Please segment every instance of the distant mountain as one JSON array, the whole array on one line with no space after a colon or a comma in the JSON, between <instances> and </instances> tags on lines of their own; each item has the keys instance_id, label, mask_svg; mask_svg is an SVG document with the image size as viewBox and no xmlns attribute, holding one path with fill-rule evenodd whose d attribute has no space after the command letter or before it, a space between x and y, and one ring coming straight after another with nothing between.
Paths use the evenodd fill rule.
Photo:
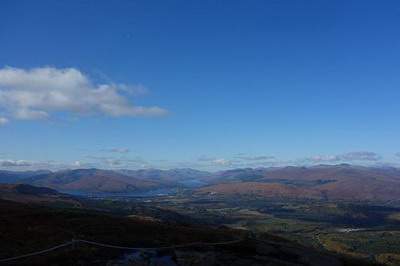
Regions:
<instances>
[{"instance_id":1,"label":"distant mountain","mask_svg":"<svg viewBox=\"0 0 400 266\"><path fill-rule=\"evenodd\" d=\"M74 170L67 170L51 173L37 175L17 181L20 183L24 183L56 189L60 191L73 191L89 193L116 192L116 193L140 191L153 189L159 187L158 183L151 181L143 180L127 176L117 172L108 170L90 169L78 169Z\"/></svg>"},{"instance_id":2,"label":"distant mountain","mask_svg":"<svg viewBox=\"0 0 400 266\"><path fill-rule=\"evenodd\" d=\"M163 170L157 169L123 170L114 171L110 170L88 169L65 170L56 172L44 171L18 172L0 171L0 182L17 183L22 183L51 188L64 192L99 193L107 192L114 193L127 193L148 191L163 188L173 188L179 186L193 189L198 188L195 192L201 194L240 195L253 195L263 197L300 198L381 201L390 202L400 202L400 169L387 167L367 167L343 164L339 165L321 165L309 167L284 167L235 169L213 173L191 169L179 169Z\"/></svg>"},{"instance_id":3,"label":"distant mountain","mask_svg":"<svg viewBox=\"0 0 400 266\"><path fill-rule=\"evenodd\" d=\"M199 193L208 193L224 195L250 195L266 197L303 198L334 199L349 200L394 201L398 202L400 198L400 169L394 168L366 167L343 164L344 165L322 165L311 167L293 167L271 168L249 169L238 169L220 172L208 180L211 184L198 190Z\"/></svg>"},{"instance_id":4,"label":"distant mountain","mask_svg":"<svg viewBox=\"0 0 400 266\"><path fill-rule=\"evenodd\" d=\"M80 206L80 202L72 197L68 195L60 193L57 191L49 188L43 187L37 187L25 184L0 184L0 199L17 202L24 203L46 203L50 204L57 203L61 203L69 205Z\"/></svg>"},{"instance_id":5,"label":"distant mountain","mask_svg":"<svg viewBox=\"0 0 400 266\"><path fill-rule=\"evenodd\" d=\"M0 170L0 183L14 183L19 181L19 180L35 176L43 174L49 174L52 172L48 170L27 171L12 171Z\"/></svg>"},{"instance_id":6,"label":"distant mountain","mask_svg":"<svg viewBox=\"0 0 400 266\"><path fill-rule=\"evenodd\" d=\"M179 186L192 187L197 187L204 184L201 180L211 174L207 172L190 169L176 169L166 170L152 169L130 170L121 170L115 171L111 170L89 169L78 169L74 170L66 170L54 172L48 171L36 171L22 172L0 171L0 183L22 183L51 188L66 192L97 193L125 193L146 191L163 188L170 188Z\"/></svg>"},{"instance_id":7,"label":"distant mountain","mask_svg":"<svg viewBox=\"0 0 400 266\"><path fill-rule=\"evenodd\" d=\"M188 168L178 168L176 169L165 170L155 169L151 169L129 170L119 170L120 173L133 177L140 179L151 180L159 182L166 184L173 184L179 182L196 179L201 180L213 174L209 172L196 170Z\"/></svg>"}]
</instances>

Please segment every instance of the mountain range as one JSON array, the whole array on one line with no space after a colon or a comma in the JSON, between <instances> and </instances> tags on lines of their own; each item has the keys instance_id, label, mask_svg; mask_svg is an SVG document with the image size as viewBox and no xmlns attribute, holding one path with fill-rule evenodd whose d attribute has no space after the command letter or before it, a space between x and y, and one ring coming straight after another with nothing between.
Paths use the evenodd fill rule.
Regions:
<instances>
[{"instance_id":1,"label":"mountain range","mask_svg":"<svg viewBox=\"0 0 400 266\"><path fill-rule=\"evenodd\" d=\"M22 172L0 171L0 183L20 183L56 189L63 192L74 191L85 193L101 193L105 192L118 193L125 193L154 190L164 188L184 187L193 191L194 195L204 195L208 194L226 196L242 195L264 197L326 199L359 200L397 202L400 197L400 169L388 167L376 167L356 166L345 164L338 165L321 165L309 167L297 167L293 166L265 168L246 168L215 172L208 172L191 169L179 169L163 170L157 169L123 170L81 169L52 172L48 171Z\"/></svg>"},{"instance_id":2,"label":"mountain range","mask_svg":"<svg viewBox=\"0 0 400 266\"><path fill-rule=\"evenodd\" d=\"M265 197L296 198L301 198L353 200L384 201L398 201L400 194L400 169L388 167L376 167L354 166L346 164L338 165L321 165L310 167L292 167L253 169L239 169L231 170L219 173L210 181L210 185L200 189L199 193L210 193L224 195L249 195Z\"/></svg>"}]
</instances>

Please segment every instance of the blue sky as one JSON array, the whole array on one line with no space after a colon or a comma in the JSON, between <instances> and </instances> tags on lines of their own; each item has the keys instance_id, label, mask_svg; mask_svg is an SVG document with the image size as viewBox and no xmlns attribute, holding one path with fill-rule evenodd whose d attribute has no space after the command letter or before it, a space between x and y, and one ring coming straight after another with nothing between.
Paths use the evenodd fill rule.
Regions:
<instances>
[{"instance_id":1,"label":"blue sky","mask_svg":"<svg viewBox=\"0 0 400 266\"><path fill-rule=\"evenodd\" d=\"M111 168L172 167L191 167L205 169L218 169L234 167L347 162L361 164L398 164L400 148L399 100L400 96L400 3L396 1L203 1L9 1L0 2L0 165L4 168L16 169L48 167L107 167Z\"/></svg>"}]
</instances>

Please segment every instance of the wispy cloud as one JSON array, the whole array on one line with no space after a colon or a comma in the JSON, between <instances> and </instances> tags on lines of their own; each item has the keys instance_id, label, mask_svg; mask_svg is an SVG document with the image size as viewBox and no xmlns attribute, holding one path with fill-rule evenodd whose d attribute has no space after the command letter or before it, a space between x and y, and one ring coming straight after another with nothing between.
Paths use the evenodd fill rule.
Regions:
<instances>
[{"instance_id":1,"label":"wispy cloud","mask_svg":"<svg viewBox=\"0 0 400 266\"><path fill-rule=\"evenodd\" d=\"M128 148L111 148L109 149L102 149L101 151L113 153L116 153L125 154L130 152L130 149Z\"/></svg>"},{"instance_id":2,"label":"wispy cloud","mask_svg":"<svg viewBox=\"0 0 400 266\"><path fill-rule=\"evenodd\" d=\"M344 161L367 161L377 161L381 158L377 153L368 151L361 151L357 152L352 152L340 155L339 154L339 159L343 160Z\"/></svg>"},{"instance_id":3,"label":"wispy cloud","mask_svg":"<svg viewBox=\"0 0 400 266\"><path fill-rule=\"evenodd\" d=\"M276 157L267 155L260 155L252 156L242 153L238 153L238 154L227 157L205 156L205 155L198 157L197 161L201 167L208 168L218 167L227 168L232 168L255 167L263 167L276 165L278 163Z\"/></svg>"},{"instance_id":4,"label":"wispy cloud","mask_svg":"<svg viewBox=\"0 0 400 266\"><path fill-rule=\"evenodd\" d=\"M178 161L170 160L147 160L139 156L129 156L124 149L120 150L108 149L111 153L96 155L88 155L82 158L78 158L70 162L44 161L13 160L3 156L4 159L0 159L0 169L23 170L48 169L53 170L83 168L133 169L148 167L165 169L178 168L192 168L206 170L222 170L238 168L249 168L270 167L289 166L287 165L300 166L315 165L324 163L333 164L349 162L350 163L370 165L397 165L385 162L377 153L364 151L352 152L335 155L320 155L311 157L285 160L271 156L250 156L242 154L225 157L223 156L201 156L195 160ZM400 154L395 155L400 158ZM237 158L245 156L241 159Z\"/></svg>"},{"instance_id":5,"label":"wispy cloud","mask_svg":"<svg viewBox=\"0 0 400 266\"><path fill-rule=\"evenodd\" d=\"M51 67L47 67L28 69L24 69L7 67L0 69L0 111L6 114L4 117L0 118L0 124L4 124L11 119L27 119L31 120L48 118L55 112L63 112L80 115L102 115L114 117L127 116L161 116L167 114L167 110L156 106L147 107L134 105L126 95L138 91L145 91L142 87L137 88L124 84L116 84L112 83L102 84L95 84L84 74L77 69L73 68L60 69Z\"/></svg>"},{"instance_id":6,"label":"wispy cloud","mask_svg":"<svg viewBox=\"0 0 400 266\"><path fill-rule=\"evenodd\" d=\"M200 156L198 159L198 161L203 162L211 162L217 159L218 158L206 156L202 155L204 156Z\"/></svg>"},{"instance_id":7,"label":"wispy cloud","mask_svg":"<svg viewBox=\"0 0 400 266\"><path fill-rule=\"evenodd\" d=\"M139 167L143 165L149 163L140 157L128 158L124 156L123 157L105 156L88 155L86 158L98 167L105 167L116 168L114 167L122 168Z\"/></svg>"},{"instance_id":8,"label":"wispy cloud","mask_svg":"<svg viewBox=\"0 0 400 266\"><path fill-rule=\"evenodd\" d=\"M226 166L230 166L234 163L230 160L222 158L219 158L212 161L212 162L217 165Z\"/></svg>"},{"instance_id":9,"label":"wispy cloud","mask_svg":"<svg viewBox=\"0 0 400 266\"><path fill-rule=\"evenodd\" d=\"M15 170L19 170L23 171L28 170L35 170L42 169L55 170L66 169L83 168L88 168L94 166L81 161L70 162L72 163L58 162L53 160L45 161L34 161L22 160L4 159L0 159L0 168L2 169Z\"/></svg>"},{"instance_id":10,"label":"wispy cloud","mask_svg":"<svg viewBox=\"0 0 400 266\"><path fill-rule=\"evenodd\" d=\"M203 156L199 157L197 161L201 166L213 168L213 167L228 168L245 168L249 167L254 168L262 167L281 166L294 165L298 166L319 164L324 163L347 163L345 162L354 163L379 163L382 159L380 155L374 152L368 151L355 151L334 155L319 155L310 157L295 159L283 159L270 155L250 155L242 153L237 154L230 157L223 157Z\"/></svg>"},{"instance_id":11,"label":"wispy cloud","mask_svg":"<svg viewBox=\"0 0 400 266\"><path fill-rule=\"evenodd\" d=\"M238 154L235 158L242 160L249 161L260 161L273 160L276 158L273 156L262 155L260 156L252 156L241 154L239 156Z\"/></svg>"},{"instance_id":12,"label":"wispy cloud","mask_svg":"<svg viewBox=\"0 0 400 266\"><path fill-rule=\"evenodd\" d=\"M25 167L33 165L31 164L33 163L23 160L0 160L0 166L3 167Z\"/></svg>"},{"instance_id":13,"label":"wispy cloud","mask_svg":"<svg viewBox=\"0 0 400 266\"><path fill-rule=\"evenodd\" d=\"M222 158L207 156L200 156L197 160L201 165L205 167L210 166L219 166L224 167L233 166L236 161L237 163L237 160L231 159Z\"/></svg>"},{"instance_id":14,"label":"wispy cloud","mask_svg":"<svg viewBox=\"0 0 400 266\"><path fill-rule=\"evenodd\" d=\"M336 155L319 155L303 159L303 161L308 161L312 163L334 162L342 162L363 161L373 161L375 162L380 160L382 158L377 153L369 151L358 151L354 152L350 152L342 154Z\"/></svg>"}]
</instances>

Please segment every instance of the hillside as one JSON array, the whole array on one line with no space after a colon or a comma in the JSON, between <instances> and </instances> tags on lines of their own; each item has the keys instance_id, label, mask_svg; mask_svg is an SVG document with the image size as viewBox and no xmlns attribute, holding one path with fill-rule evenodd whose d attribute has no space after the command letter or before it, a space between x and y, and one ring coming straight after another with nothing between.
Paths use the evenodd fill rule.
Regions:
<instances>
[{"instance_id":1,"label":"hillside","mask_svg":"<svg viewBox=\"0 0 400 266\"><path fill-rule=\"evenodd\" d=\"M209 181L210 185L199 189L197 193L207 193L225 195L252 195L266 197L309 198L340 200L354 200L390 202L397 202L400 197L400 170L395 168L359 167L360 166L342 165L326 166L322 165L313 167L291 167L256 169L238 169L221 172L216 175Z\"/></svg>"},{"instance_id":2,"label":"hillside","mask_svg":"<svg viewBox=\"0 0 400 266\"><path fill-rule=\"evenodd\" d=\"M154 221L111 215L103 213L80 209L71 210L63 209L48 209L0 200L0 234L2 238L0 245L0 259L16 256L44 249L70 241L72 238L124 246L145 247L159 247L175 245L187 245L181 248L175 247L150 251L144 256L135 257L136 263L126 261L126 255L137 253L128 251L95 246L81 243L77 246L62 249L46 254L16 261L13 263L20 265L78 265L157 265L185 265L235 265L239 266L246 265L359 265L365 261L354 260L319 251L269 235L265 235L260 239L249 238L245 231L235 230L224 228L219 229L201 226L185 226Z\"/></svg>"},{"instance_id":3,"label":"hillside","mask_svg":"<svg viewBox=\"0 0 400 266\"><path fill-rule=\"evenodd\" d=\"M87 193L128 193L145 191L183 186L188 188L193 187L198 187L207 183L200 181L207 176L212 175L208 172L200 171L192 169L172 169L168 170L152 169L128 170L118 170L114 171L110 170L92 169L78 169L74 170L64 170L55 172L47 171L28 171L22 172L4 171L0 171L0 183L23 183L52 188L61 191Z\"/></svg>"},{"instance_id":4,"label":"hillside","mask_svg":"<svg viewBox=\"0 0 400 266\"><path fill-rule=\"evenodd\" d=\"M14 171L0 170L0 183L14 183L19 181L20 180L39 175L44 174L49 174L52 172L47 170L29 171Z\"/></svg>"},{"instance_id":5,"label":"hillside","mask_svg":"<svg viewBox=\"0 0 400 266\"><path fill-rule=\"evenodd\" d=\"M78 169L76 170L68 170L34 176L26 179L19 180L20 183L24 183L52 188L61 191L74 191L88 193L95 193L108 192L112 193L132 192L153 189L159 187L159 184L153 181L142 180L127 176L114 171L94 169Z\"/></svg>"},{"instance_id":6,"label":"hillside","mask_svg":"<svg viewBox=\"0 0 400 266\"><path fill-rule=\"evenodd\" d=\"M143 180L148 180L156 182L168 187L174 186L178 186L193 187L200 186L206 184L204 180L213 175L212 173L188 168L181 168L179 169L171 169L167 170L153 169L126 170L119 170L118 172L128 176Z\"/></svg>"},{"instance_id":7,"label":"hillside","mask_svg":"<svg viewBox=\"0 0 400 266\"><path fill-rule=\"evenodd\" d=\"M172 182L181 181L188 179L202 179L208 176L213 175L209 172L203 171L187 168L181 168L179 169L171 169L167 170L153 169L148 169L130 170L124 169L126 170L119 170L120 173L140 179L147 179L161 181L168 181Z\"/></svg>"},{"instance_id":8,"label":"hillside","mask_svg":"<svg viewBox=\"0 0 400 266\"><path fill-rule=\"evenodd\" d=\"M55 190L49 188L43 187L37 187L25 184L0 184L0 199L17 202L24 203L29 203L52 204L61 204L69 206L80 206L81 204L78 200L68 195L60 193Z\"/></svg>"}]
</instances>

